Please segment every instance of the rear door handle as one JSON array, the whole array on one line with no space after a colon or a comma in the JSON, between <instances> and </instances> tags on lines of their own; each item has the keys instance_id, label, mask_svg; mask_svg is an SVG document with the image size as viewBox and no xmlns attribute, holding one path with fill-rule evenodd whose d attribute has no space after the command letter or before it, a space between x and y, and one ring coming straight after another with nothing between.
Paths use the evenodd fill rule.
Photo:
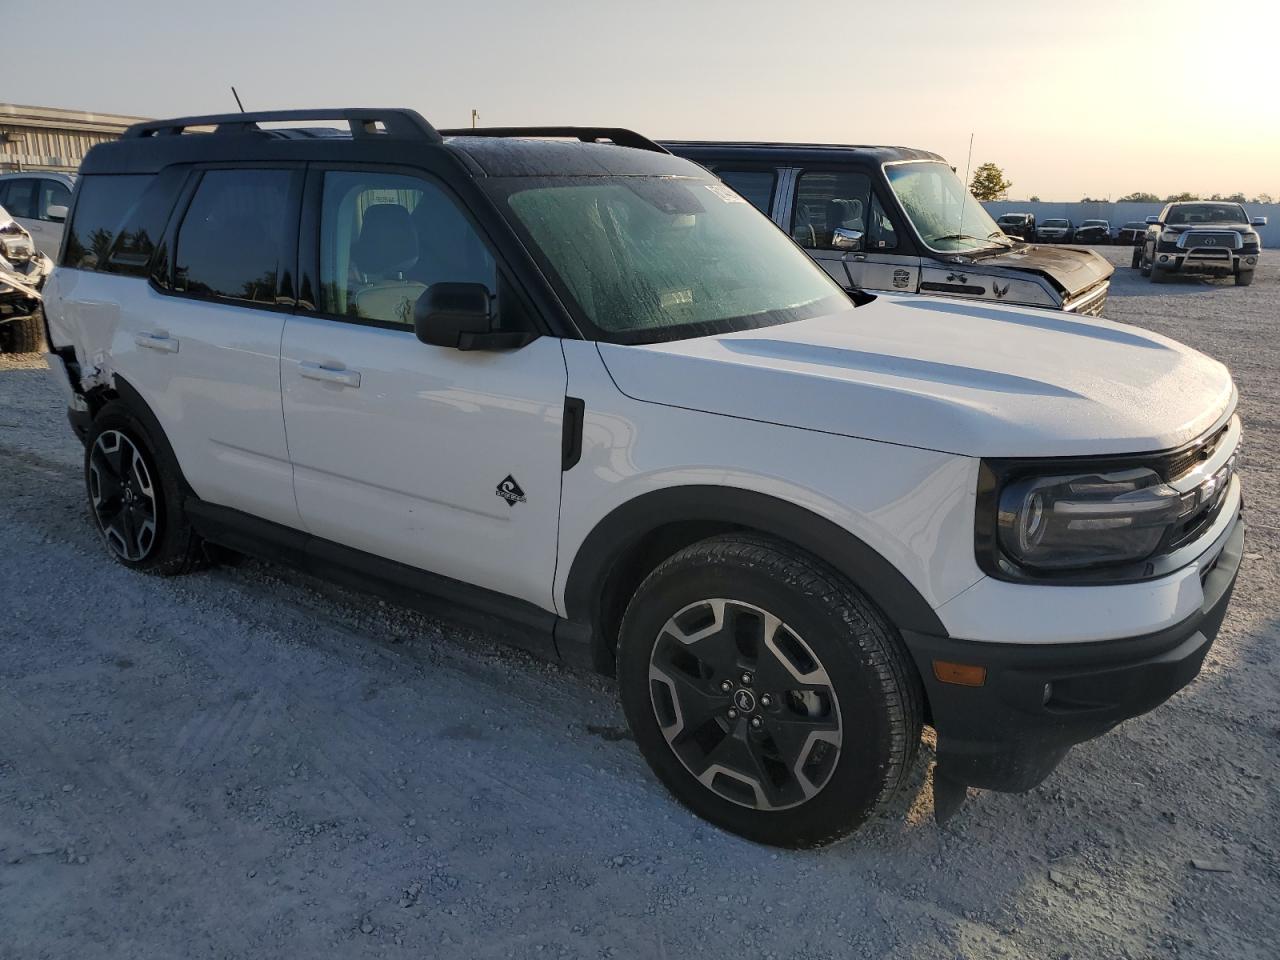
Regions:
<instances>
[{"instance_id":1,"label":"rear door handle","mask_svg":"<svg viewBox=\"0 0 1280 960\"><path fill-rule=\"evenodd\" d=\"M161 331L146 333L141 333L135 336L135 344L140 347L164 352L175 353L179 351L179 340L168 335L167 331Z\"/></svg>"},{"instance_id":2,"label":"rear door handle","mask_svg":"<svg viewBox=\"0 0 1280 960\"><path fill-rule=\"evenodd\" d=\"M300 375L305 378L325 382L334 383L353 388L359 388L361 384L361 372L342 367L326 366L316 362L303 361L299 363Z\"/></svg>"}]
</instances>

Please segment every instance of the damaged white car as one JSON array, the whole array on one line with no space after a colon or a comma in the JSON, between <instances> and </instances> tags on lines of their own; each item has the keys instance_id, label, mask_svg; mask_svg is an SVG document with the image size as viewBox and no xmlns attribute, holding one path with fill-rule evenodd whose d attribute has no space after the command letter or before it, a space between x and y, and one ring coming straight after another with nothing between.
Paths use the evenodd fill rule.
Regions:
<instances>
[{"instance_id":1,"label":"damaged white car","mask_svg":"<svg viewBox=\"0 0 1280 960\"><path fill-rule=\"evenodd\" d=\"M0 206L0 352L11 353L38 352L43 342L43 321L40 309L42 287L52 269L53 263L46 255L37 252L30 234Z\"/></svg>"}]
</instances>

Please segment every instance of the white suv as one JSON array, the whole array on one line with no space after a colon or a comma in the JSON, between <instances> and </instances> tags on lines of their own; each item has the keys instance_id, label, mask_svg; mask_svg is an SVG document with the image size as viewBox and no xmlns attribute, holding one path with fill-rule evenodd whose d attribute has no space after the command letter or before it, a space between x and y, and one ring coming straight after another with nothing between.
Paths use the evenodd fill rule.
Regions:
<instances>
[{"instance_id":1,"label":"white suv","mask_svg":"<svg viewBox=\"0 0 1280 960\"><path fill-rule=\"evenodd\" d=\"M1224 614L1243 548L1235 388L1225 367L1174 342L1104 321L990 304L845 293L779 229L709 173L628 131L571 128L438 132L410 110L341 110L200 117L143 124L85 158L62 254L46 294L51 366L84 444L87 496L110 555L131 568L172 575L210 561L207 544L284 560L433 610L472 614L517 642L614 673L635 740L661 780L697 814L752 839L784 845L817 845L852 830L897 789L915 759L923 722L937 728L936 812L953 813L967 785L1025 791L1046 777L1070 747L1162 702L1195 676ZM338 117L343 131L279 126Z\"/></svg>"}]
</instances>

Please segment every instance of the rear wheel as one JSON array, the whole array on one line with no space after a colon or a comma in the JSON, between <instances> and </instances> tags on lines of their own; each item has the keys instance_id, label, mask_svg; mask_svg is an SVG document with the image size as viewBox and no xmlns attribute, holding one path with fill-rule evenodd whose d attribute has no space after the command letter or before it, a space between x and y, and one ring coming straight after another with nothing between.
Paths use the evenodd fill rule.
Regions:
<instances>
[{"instance_id":1,"label":"rear wheel","mask_svg":"<svg viewBox=\"0 0 1280 960\"><path fill-rule=\"evenodd\" d=\"M105 406L92 423L85 445L85 479L90 508L100 534L113 557L126 566L163 575L186 573L203 559L200 541L185 518L176 467L163 462L153 438L122 402L114 402Z\"/></svg>"},{"instance_id":2,"label":"rear wheel","mask_svg":"<svg viewBox=\"0 0 1280 960\"><path fill-rule=\"evenodd\" d=\"M44 334L42 317L38 312L32 315L14 319L0 325L0 352L16 354L41 352L44 342Z\"/></svg>"},{"instance_id":3,"label":"rear wheel","mask_svg":"<svg viewBox=\"0 0 1280 960\"><path fill-rule=\"evenodd\" d=\"M665 561L644 581L628 607L622 624L618 671L623 706L640 749L657 775L686 807L713 823L755 841L791 847L818 846L854 830L895 792L914 759L922 730L920 682L894 629L860 592L822 562L787 545L747 535L727 535L696 543Z\"/></svg>"}]
</instances>

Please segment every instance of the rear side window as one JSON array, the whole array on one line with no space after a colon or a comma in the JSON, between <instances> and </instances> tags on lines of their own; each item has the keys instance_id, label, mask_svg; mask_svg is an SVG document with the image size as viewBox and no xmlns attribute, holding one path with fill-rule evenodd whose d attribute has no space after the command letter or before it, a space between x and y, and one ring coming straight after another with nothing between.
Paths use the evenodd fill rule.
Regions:
<instances>
[{"instance_id":1,"label":"rear side window","mask_svg":"<svg viewBox=\"0 0 1280 960\"><path fill-rule=\"evenodd\" d=\"M0 184L0 200L12 217L23 219L37 219L37 181L30 179L17 179Z\"/></svg>"},{"instance_id":2,"label":"rear side window","mask_svg":"<svg viewBox=\"0 0 1280 960\"><path fill-rule=\"evenodd\" d=\"M716 174L736 192L764 214L769 216L776 177L774 171L764 170L730 170L721 168L716 170Z\"/></svg>"},{"instance_id":3,"label":"rear side window","mask_svg":"<svg viewBox=\"0 0 1280 960\"><path fill-rule=\"evenodd\" d=\"M792 231L793 238L804 247L814 249L832 249L832 233L839 227L866 233L871 190L869 177L863 173L810 171L802 174L798 180Z\"/></svg>"},{"instance_id":4,"label":"rear side window","mask_svg":"<svg viewBox=\"0 0 1280 960\"><path fill-rule=\"evenodd\" d=\"M176 292L261 304L275 304L284 252L292 173L288 170L210 170L203 174L176 236L173 287Z\"/></svg>"},{"instance_id":5,"label":"rear side window","mask_svg":"<svg viewBox=\"0 0 1280 960\"><path fill-rule=\"evenodd\" d=\"M127 221L147 187L155 178L151 175L97 175L81 177L75 208L68 228L61 266L92 271L108 271L108 258ZM150 235L158 234L162 224Z\"/></svg>"}]
</instances>

